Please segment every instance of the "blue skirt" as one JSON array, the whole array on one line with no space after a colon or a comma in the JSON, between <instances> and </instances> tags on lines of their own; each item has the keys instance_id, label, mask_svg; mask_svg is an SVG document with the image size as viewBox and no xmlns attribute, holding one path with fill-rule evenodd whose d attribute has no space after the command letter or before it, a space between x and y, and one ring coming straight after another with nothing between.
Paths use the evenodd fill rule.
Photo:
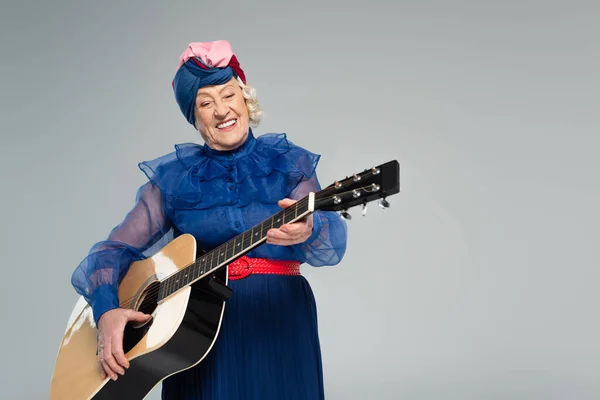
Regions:
<instances>
[{"instance_id":1,"label":"blue skirt","mask_svg":"<svg viewBox=\"0 0 600 400\"><path fill-rule=\"evenodd\" d=\"M317 321L317 312L313 293L307 280L302 276L264 275L251 275L243 279L228 282L234 293L226 303L221 330L213 347L204 360L196 366L165 379L162 386L162 398L166 400L282 400L324 400L323 375Z\"/></svg>"}]
</instances>

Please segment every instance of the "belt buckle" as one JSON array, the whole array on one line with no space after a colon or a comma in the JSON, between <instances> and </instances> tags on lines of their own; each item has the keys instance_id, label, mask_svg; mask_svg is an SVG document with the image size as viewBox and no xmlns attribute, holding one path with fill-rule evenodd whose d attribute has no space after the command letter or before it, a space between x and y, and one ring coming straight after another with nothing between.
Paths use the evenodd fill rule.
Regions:
<instances>
[{"instance_id":1,"label":"belt buckle","mask_svg":"<svg viewBox=\"0 0 600 400\"><path fill-rule=\"evenodd\" d=\"M228 274L229 278L233 280L237 280L245 278L250 275L252 274L252 266L245 256L244 258L244 256L239 259L234 261L232 264L236 263L242 263L246 264L242 271L237 273L238 274ZM233 268L240 269L241 269L240 267L236 266ZM229 264L228 269L229 267L231 264Z\"/></svg>"}]
</instances>

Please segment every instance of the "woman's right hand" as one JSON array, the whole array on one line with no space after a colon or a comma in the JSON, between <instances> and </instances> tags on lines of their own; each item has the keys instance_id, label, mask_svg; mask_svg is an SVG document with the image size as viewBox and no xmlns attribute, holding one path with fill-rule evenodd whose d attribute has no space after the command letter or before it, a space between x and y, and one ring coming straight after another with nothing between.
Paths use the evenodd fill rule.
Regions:
<instances>
[{"instance_id":1,"label":"woman's right hand","mask_svg":"<svg viewBox=\"0 0 600 400\"><path fill-rule=\"evenodd\" d=\"M107 376L116 381L118 377L117 373L124 376L125 369L129 367L129 362L125 356L123 349L123 335L125 326L129 321L144 322L150 319L151 315L129 309L117 308L104 312L98 322L98 360L103 380Z\"/></svg>"}]
</instances>

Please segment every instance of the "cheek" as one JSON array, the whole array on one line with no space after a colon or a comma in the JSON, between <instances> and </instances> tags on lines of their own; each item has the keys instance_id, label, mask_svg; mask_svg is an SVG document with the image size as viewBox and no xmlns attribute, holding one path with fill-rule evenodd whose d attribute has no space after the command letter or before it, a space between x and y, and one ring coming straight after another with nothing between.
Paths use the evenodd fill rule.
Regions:
<instances>
[{"instance_id":1,"label":"cheek","mask_svg":"<svg viewBox=\"0 0 600 400\"><path fill-rule=\"evenodd\" d=\"M237 99L234 106L237 114L241 116L246 117L248 116L248 111L246 103L242 95L240 95Z\"/></svg>"},{"instance_id":2,"label":"cheek","mask_svg":"<svg viewBox=\"0 0 600 400\"><path fill-rule=\"evenodd\" d=\"M207 131L207 127L211 126L211 118L208 117L206 112L200 112L196 112L195 116L196 120L197 128L202 131L205 132Z\"/></svg>"}]
</instances>

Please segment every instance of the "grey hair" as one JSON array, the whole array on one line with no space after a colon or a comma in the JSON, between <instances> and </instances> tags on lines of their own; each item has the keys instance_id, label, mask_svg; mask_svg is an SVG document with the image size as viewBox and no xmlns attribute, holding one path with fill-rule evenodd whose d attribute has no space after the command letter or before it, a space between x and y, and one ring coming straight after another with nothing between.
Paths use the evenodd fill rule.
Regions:
<instances>
[{"instance_id":1,"label":"grey hair","mask_svg":"<svg viewBox=\"0 0 600 400\"><path fill-rule=\"evenodd\" d=\"M235 79L242 90L243 97L247 106L249 117L249 123L251 127L257 127L262 119L263 113L262 111L256 95L256 89L252 86L248 84L244 84L242 80L238 77Z\"/></svg>"}]
</instances>

